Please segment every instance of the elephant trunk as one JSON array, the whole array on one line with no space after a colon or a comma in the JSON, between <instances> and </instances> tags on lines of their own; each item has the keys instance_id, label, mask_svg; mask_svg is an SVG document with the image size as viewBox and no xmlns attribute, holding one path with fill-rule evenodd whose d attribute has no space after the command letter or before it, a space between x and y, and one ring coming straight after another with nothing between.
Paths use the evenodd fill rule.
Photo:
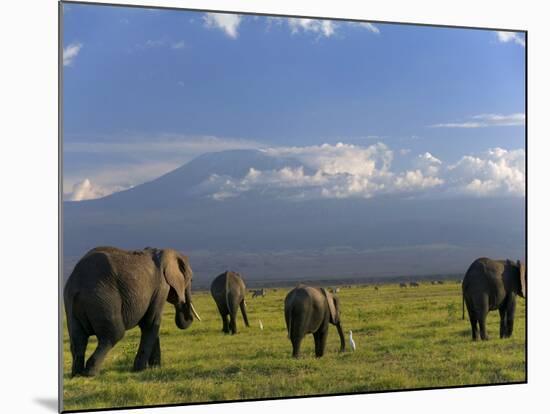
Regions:
<instances>
[{"instance_id":1,"label":"elephant trunk","mask_svg":"<svg viewBox=\"0 0 550 414\"><path fill-rule=\"evenodd\" d=\"M187 304L183 304L180 306L176 306L175 319L176 326L180 329L187 329L191 325L193 321L193 317L190 311L190 306Z\"/></svg>"},{"instance_id":2,"label":"elephant trunk","mask_svg":"<svg viewBox=\"0 0 550 414\"><path fill-rule=\"evenodd\" d=\"M340 352L346 351L345 350L345 340L340 321L336 324L336 326L340 339L341 346L340 347Z\"/></svg>"},{"instance_id":3,"label":"elephant trunk","mask_svg":"<svg viewBox=\"0 0 550 414\"><path fill-rule=\"evenodd\" d=\"M193 306L191 300L191 296L190 287L187 287L185 291L185 301L180 302L179 304L175 305L175 320L176 324L179 329L186 329L192 324L193 320Z\"/></svg>"}]
</instances>

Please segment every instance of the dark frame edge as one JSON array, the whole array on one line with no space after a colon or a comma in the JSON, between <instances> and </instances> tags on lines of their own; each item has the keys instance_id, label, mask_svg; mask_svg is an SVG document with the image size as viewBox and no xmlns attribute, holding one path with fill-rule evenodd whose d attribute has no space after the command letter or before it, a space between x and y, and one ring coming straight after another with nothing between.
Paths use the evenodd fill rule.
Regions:
<instances>
[{"instance_id":1,"label":"dark frame edge","mask_svg":"<svg viewBox=\"0 0 550 414\"><path fill-rule=\"evenodd\" d=\"M64 1L59 1L58 4L58 412L64 412L64 406L63 393L64 389L63 366L63 308L62 304L63 292L63 195L63 96L63 5Z\"/></svg>"},{"instance_id":2,"label":"dark frame edge","mask_svg":"<svg viewBox=\"0 0 550 414\"><path fill-rule=\"evenodd\" d=\"M351 22L359 22L383 24L390 24L407 25L440 28L469 29L474 30L479 30L498 31L527 33L527 29L509 29L489 27L440 24L436 24L412 22L398 22L386 20L375 20L357 19L345 17L334 17L303 15L293 15L272 13L243 11L231 11L215 9L204 9L184 7L143 5L105 2L73 0L59 0L63 3L70 4L89 5L115 7L138 8L142 8L164 10L172 10L198 12L220 13L270 17L295 18L302 18Z\"/></svg>"},{"instance_id":3,"label":"dark frame edge","mask_svg":"<svg viewBox=\"0 0 550 414\"><path fill-rule=\"evenodd\" d=\"M528 298L525 298L526 309L525 342L525 380L501 383L477 384L420 388L394 389L345 393L305 395L265 398L162 404L68 410L64 410L63 403L63 340L63 320L61 299L63 295L63 220L63 187L62 183L63 173L63 120L62 116L63 102L63 64L62 60L63 40L63 4L72 4L97 6L156 9L165 10L235 14L269 17L296 18L304 18L352 22L361 22L442 28L480 30L514 32L523 33L525 37L525 103L525 135L524 140L525 154L525 262L528 270L528 29L510 29L470 26L375 20L296 15L254 12L231 11L177 7L78 1L79 0L59 0L58 7L58 161L58 296L58 413L71 413L113 411L136 409L175 407L232 403L240 403L297 399L330 397L423 391L485 387L528 384ZM527 277L527 291L529 282Z\"/></svg>"},{"instance_id":4,"label":"dark frame edge","mask_svg":"<svg viewBox=\"0 0 550 414\"><path fill-rule=\"evenodd\" d=\"M528 95L529 91L528 84L528 67L529 55L527 52L527 48L529 44L528 39L528 33L526 29L525 34L525 87L525 135L524 139L525 151L525 275L527 276L525 279L525 284L527 292L529 292L529 263L528 255L529 253L529 220L528 185L529 181L527 177L529 173L529 155L527 138L529 134L528 109ZM528 347L529 314L529 304L528 293L525 297L525 383L528 383L529 364L527 362L529 353Z\"/></svg>"},{"instance_id":5,"label":"dark frame edge","mask_svg":"<svg viewBox=\"0 0 550 414\"><path fill-rule=\"evenodd\" d=\"M199 405L226 404L229 403L248 403L266 401L271 401L295 399L320 398L329 397L341 397L359 395L364 395L421 391L431 391L455 389L475 388L499 386L526 385L528 381L514 381L512 382L481 384L474 384L450 386L418 388L402 389L394 389L375 391L365 391L344 393L305 395L265 398L244 399L216 401L162 404L139 406L129 406L102 408L67 410L60 411L63 413L75 413L90 412L113 411L136 409L147 409L173 407L181 407Z\"/></svg>"}]
</instances>

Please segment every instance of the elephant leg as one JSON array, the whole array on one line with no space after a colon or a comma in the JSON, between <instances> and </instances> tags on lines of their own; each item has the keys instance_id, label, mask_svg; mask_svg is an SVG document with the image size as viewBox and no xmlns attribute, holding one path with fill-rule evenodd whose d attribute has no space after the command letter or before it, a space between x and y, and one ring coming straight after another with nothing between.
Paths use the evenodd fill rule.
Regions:
<instances>
[{"instance_id":1,"label":"elephant leg","mask_svg":"<svg viewBox=\"0 0 550 414\"><path fill-rule=\"evenodd\" d=\"M230 330L233 335L237 333L237 326L236 321L237 313L236 308L234 311L233 309L230 315Z\"/></svg>"},{"instance_id":2,"label":"elephant leg","mask_svg":"<svg viewBox=\"0 0 550 414\"><path fill-rule=\"evenodd\" d=\"M510 337L511 336L513 332L515 313L516 302L516 298L512 297L508 302L506 312L506 325L507 323L506 337Z\"/></svg>"},{"instance_id":3,"label":"elephant leg","mask_svg":"<svg viewBox=\"0 0 550 414\"><path fill-rule=\"evenodd\" d=\"M481 312L480 316L479 317L479 322L480 334L481 340L488 340L489 338L487 333L486 324L486 320L488 312Z\"/></svg>"},{"instance_id":4,"label":"elephant leg","mask_svg":"<svg viewBox=\"0 0 550 414\"><path fill-rule=\"evenodd\" d=\"M161 364L161 359L160 340L158 336L153 346L153 348L150 356L148 362L149 367L160 366Z\"/></svg>"},{"instance_id":5,"label":"elephant leg","mask_svg":"<svg viewBox=\"0 0 550 414\"><path fill-rule=\"evenodd\" d=\"M473 341L477 341L479 337L478 327L478 323L476 319L471 318L470 320L472 335L472 339Z\"/></svg>"},{"instance_id":6,"label":"elephant leg","mask_svg":"<svg viewBox=\"0 0 550 414\"><path fill-rule=\"evenodd\" d=\"M223 314L221 315L222 319L223 327L222 326L222 331L227 334L230 332L229 321L229 315L227 314Z\"/></svg>"},{"instance_id":7,"label":"elephant leg","mask_svg":"<svg viewBox=\"0 0 550 414\"><path fill-rule=\"evenodd\" d=\"M225 334L229 333L229 325L227 308L224 303L223 307L217 303L218 310L220 314L222 321L222 330Z\"/></svg>"},{"instance_id":8,"label":"elephant leg","mask_svg":"<svg viewBox=\"0 0 550 414\"><path fill-rule=\"evenodd\" d=\"M501 339L506 337L507 333L507 326L506 313L506 309L505 307L501 307L500 309L499 307L500 323L500 337Z\"/></svg>"},{"instance_id":9,"label":"elephant leg","mask_svg":"<svg viewBox=\"0 0 550 414\"><path fill-rule=\"evenodd\" d=\"M300 351L301 343L303 339L303 336L293 336L292 338L291 336L292 350L293 348L292 355L294 358L298 358L300 355Z\"/></svg>"},{"instance_id":10,"label":"elephant leg","mask_svg":"<svg viewBox=\"0 0 550 414\"><path fill-rule=\"evenodd\" d=\"M314 338L315 346L315 354L318 358L323 356L326 344L326 342L328 335L328 328L323 330L323 329L319 330L313 334Z\"/></svg>"},{"instance_id":11,"label":"elephant leg","mask_svg":"<svg viewBox=\"0 0 550 414\"><path fill-rule=\"evenodd\" d=\"M72 366L71 375L72 377L83 374L85 367L85 353L88 342L89 337L84 331L77 320L73 319L70 324L69 330L70 336L70 343L72 358Z\"/></svg>"},{"instance_id":12,"label":"elephant leg","mask_svg":"<svg viewBox=\"0 0 550 414\"><path fill-rule=\"evenodd\" d=\"M477 329L478 322L475 311L472 308L471 304L468 301L466 304L470 322L471 326L472 335L472 339L473 341L477 341L478 337L478 327Z\"/></svg>"},{"instance_id":13,"label":"elephant leg","mask_svg":"<svg viewBox=\"0 0 550 414\"><path fill-rule=\"evenodd\" d=\"M480 331L480 336L482 340L488 340L489 338L487 332L486 325L486 321L489 310L489 299L487 295L480 296L480 301L477 303L476 312L478 316L478 319Z\"/></svg>"},{"instance_id":14,"label":"elephant leg","mask_svg":"<svg viewBox=\"0 0 550 414\"><path fill-rule=\"evenodd\" d=\"M101 366L107 354L114 346L118 340L114 341L110 338L99 336L98 339L98 345L94 352L87 361L84 373L85 376L94 376L98 374Z\"/></svg>"},{"instance_id":15,"label":"elephant leg","mask_svg":"<svg viewBox=\"0 0 550 414\"><path fill-rule=\"evenodd\" d=\"M149 360L153 352L153 349L157 343L160 326L160 324L155 322L156 323L140 326L141 330L141 337L139 347L134 362L133 371L140 371L146 368Z\"/></svg>"}]
</instances>

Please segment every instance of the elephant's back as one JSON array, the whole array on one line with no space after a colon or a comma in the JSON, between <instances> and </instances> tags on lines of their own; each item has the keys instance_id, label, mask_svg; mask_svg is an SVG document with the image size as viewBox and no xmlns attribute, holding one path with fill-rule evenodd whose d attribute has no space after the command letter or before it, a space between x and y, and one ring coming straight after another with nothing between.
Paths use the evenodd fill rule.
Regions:
<instances>
[{"instance_id":1,"label":"elephant's back","mask_svg":"<svg viewBox=\"0 0 550 414\"><path fill-rule=\"evenodd\" d=\"M118 280L143 278L144 274L149 275L155 273L156 266L151 254L147 251L129 251L113 247L98 247L91 250L82 257L75 267L70 277L83 278L92 283L98 282L103 284L105 279L116 279Z\"/></svg>"},{"instance_id":2,"label":"elephant's back","mask_svg":"<svg viewBox=\"0 0 550 414\"><path fill-rule=\"evenodd\" d=\"M313 299L313 292L314 288L309 287L305 286L298 286L290 291L285 298L285 309L289 309L295 307L299 307L304 306L311 303Z\"/></svg>"},{"instance_id":3,"label":"elephant's back","mask_svg":"<svg viewBox=\"0 0 550 414\"><path fill-rule=\"evenodd\" d=\"M473 281L479 279L498 279L502 273L504 268L503 261L499 260L495 260L488 258L484 257L477 259L471 264L466 273L463 281L463 285L467 285Z\"/></svg>"},{"instance_id":4,"label":"elephant's back","mask_svg":"<svg viewBox=\"0 0 550 414\"><path fill-rule=\"evenodd\" d=\"M505 294L502 277L504 269L503 261L484 257L475 260L468 269L465 275L462 286L464 295L471 297L473 296L486 295L490 310L496 309L503 299Z\"/></svg>"},{"instance_id":5,"label":"elephant's back","mask_svg":"<svg viewBox=\"0 0 550 414\"><path fill-rule=\"evenodd\" d=\"M152 293L158 286L160 276L150 255L142 251L133 252L111 247L100 247L91 250L78 261L66 284L64 293L66 306L72 303L75 313L78 306L84 312L94 312L100 314L120 313L125 325L129 327L134 326L137 321L146 310Z\"/></svg>"},{"instance_id":6,"label":"elephant's back","mask_svg":"<svg viewBox=\"0 0 550 414\"><path fill-rule=\"evenodd\" d=\"M325 313L322 302L319 299L320 292L316 289L308 286L299 286L290 291L286 296L284 310L287 327L290 331L295 328L302 332L303 334L312 333L318 330L325 317Z\"/></svg>"},{"instance_id":7,"label":"elephant's back","mask_svg":"<svg viewBox=\"0 0 550 414\"><path fill-rule=\"evenodd\" d=\"M244 293L246 288L243 280L238 273L227 271L217 276L212 282L210 290L212 295L215 299L220 300L225 299L227 291L230 290L230 291L235 290L235 294L242 294L244 298Z\"/></svg>"},{"instance_id":8,"label":"elephant's back","mask_svg":"<svg viewBox=\"0 0 550 414\"><path fill-rule=\"evenodd\" d=\"M228 285L234 287L238 287L240 291L245 292L246 286L244 281L242 277L239 273L229 271L226 275L226 278L228 278Z\"/></svg>"},{"instance_id":9,"label":"elephant's back","mask_svg":"<svg viewBox=\"0 0 550 414\"><path fill-rule=\"evenodd\" d=\"M223 292L225 291L226 281L227 272L225 272L215 277L211 284L210 290L213 296L214 296L219 292Z\"/></svg>"},{"instance_id":10,"label":"elephant's back","mask_svg":"<svg viewBox=\"0 0 550 414\"><path fill-rule=\"evenodd\" d=\"M99 284L102 283L102 279L106 278L114 272L110 262L108 255L103 252L93 249L87 253L78 261L70 275L66 284L65 291L69 294L78 290L94 288Z\"/></svg>"}]
</instances>

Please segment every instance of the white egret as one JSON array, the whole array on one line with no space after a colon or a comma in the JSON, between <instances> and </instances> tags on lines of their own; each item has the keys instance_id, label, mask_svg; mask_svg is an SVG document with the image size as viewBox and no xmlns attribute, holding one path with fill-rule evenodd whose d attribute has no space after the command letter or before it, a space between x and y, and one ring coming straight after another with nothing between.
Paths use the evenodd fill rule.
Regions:
<instances>
[{"instance_id":1,"label":"white egret","mask_svg":"<svg viewBox=\"0 0 550 414\"><path fill-rule=\"evenodd\" d=\"M349 341L351 350L354 351L356 350L356 345L354 339L353 341L352 332L350 329L349 334Z\"/></svg>"}]
</instances>

